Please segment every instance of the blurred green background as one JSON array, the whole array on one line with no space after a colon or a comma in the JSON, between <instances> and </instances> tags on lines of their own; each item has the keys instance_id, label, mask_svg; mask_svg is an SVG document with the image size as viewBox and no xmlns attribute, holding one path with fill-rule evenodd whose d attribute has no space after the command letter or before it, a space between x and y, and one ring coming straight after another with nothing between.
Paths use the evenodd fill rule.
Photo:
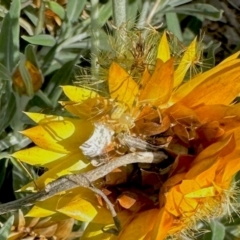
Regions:
<instances>
[{"instance_id":1,"label":"blurred green background","mask_svg":"<svg viewBox=\"0 0 240 240\"><path fill-rule=\"evenodd\" d=\"M107 40L123 22L127 22L129 30L134 27L139 29L154 28L161 33L166 29L177 37L173 41L180 41L186 46L198 35L202 41L206 63L203 67L203 71L214 65L233 53L240 49L240 1L235 0L219 1L211 0L207 1L173 0L62 0L56 1L44 0L0 0L0 141L0 202L5 203L23 197L24 193L18 193L14 191L30 181L30 177L26 173L24 168L28 169L32 176L37 176L42 170L25 165L23 166L15 159L9 156L13 152L31 145L31 141L18 132L29 127L34 124L25 116L22 111L30 111L51 114L65 114L58 102L64 99L60 85L74 84L85 67L90 67L93 71L97 66L97 57L100 51L108 51ZM217 219L209 224L200 223L198 227L203 231L198 239L212 240L231 239L240 239L239 227L240 220L237 214L233 214L234 221L229 223L229 219ZM0 216L0 221L4 224L0 231L0 240L7 239L13 219L9 218L11 214Z\"/></svg>"}]
</instances>

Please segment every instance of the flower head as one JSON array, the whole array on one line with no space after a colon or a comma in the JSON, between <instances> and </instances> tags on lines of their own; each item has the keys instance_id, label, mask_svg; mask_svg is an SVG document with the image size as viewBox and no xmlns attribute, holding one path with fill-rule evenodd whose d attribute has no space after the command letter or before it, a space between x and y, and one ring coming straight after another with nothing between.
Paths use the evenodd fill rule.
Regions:
<instances>
[{"instance_id":1,"label":"flower head","mask_svg":"<svg viewBox=\"0 0 240 240\"><path fill-rule=\"evenodd\" d=\"M238 104L230 106L240 91L240 59L237 59L239 52L231 56L215 67L194 76L191 68L199 59L199 45L196 38L180 57L175 58L165 32L159 41L159 36L152 38L135 38L135 49L120 50L109 62L100 63L100 67L108 70L108 75L102 78L107 90L103 95L99 89L90 89L86 86L63 86L63 91L70 101L60 102L74 117L70 118L29 113L27 115L37 122L39 126L23 131L37 146L17 152L12 155L31 164L43 166L50 169L35 181L40 188L60 176L77 172L84 172L93 167L89 160L96 166L104 164L130 152L149 151L163 151L169 156L166 160L155 166L122 167L110 173L98 184L115 206L123 227L118 239L163 239L167 237L177 237L188 234L198 221L207 220L224 214L226 209L234 210L232 206L238 190L232 182L235 173L240 169L239 132L240 109ZM91 221L84 234L85 240L94 236L103 239L113 239L114 237L99 230L104 226L111 223L111 217L100 198L95 198L92 192L80 189L81 191L71 190L63 196L58 195L36 205L30 212L31 216L49 216L62 213L82 221ZM34 189L34 185L30 183L22 189ZM141 57L141 69L138 65ZM138 231L140 225L145 227ZM148 46L153 41L153 47Z\"/></svg>"}]
</instances>

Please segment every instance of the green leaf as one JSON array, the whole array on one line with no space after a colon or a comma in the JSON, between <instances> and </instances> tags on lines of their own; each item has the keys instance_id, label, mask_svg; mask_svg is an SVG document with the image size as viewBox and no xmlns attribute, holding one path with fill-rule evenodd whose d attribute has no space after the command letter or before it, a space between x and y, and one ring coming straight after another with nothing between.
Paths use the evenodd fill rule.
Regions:
<instances>
[{"instance_id":1,"label":"green leaf","mask_svg":"<svg viewBox=\"0 0 240 240\"><path fill-rule=\"evenodd\" d=\"M9 81L3 80L0 79L0 114L1 118L0 125L0 134L9 124L15 113L16 107L16 103L14 94L11 91L11 85Z\"/></svg>"},{"instance_id":2,"label":"green leaf","mask_svg":"<svg viewBox=\"0 0 240 240\"><path fill-rule=\"evenodd\" d=\"M134 26L134 20L137 19L138 12L139 8L140 2L139 0L134 0L136 1L128 1L127 10L126 8L127 14L127 20L129 29Z\"/></svg>"},{"instance_id":3,"label":"green leaf","mask_svg":"<svg viewBox=\"0 0 240 240\"><path fill-rule=\"evenodd\" d=\"M47 107L52 108L53 108L51 100L47 97L48 96L41 91L43 90L39 90L36 94L36 97L38 97L45 103Z\"/></svg>"},{"instance_id":4,"label":"green leaf","mask_svg":"<svg viewBox=\"0 0 240 240\"><path fill-rule=\"evenodd\" d=\"M42 60L42 63L40 67L43 73L44 76L48 70L53 63L54 58L57 51L58 45L57 43L55 46L54 46L50 49L49 50L44 56Z\"/></svg>"},{"instance_id":5,"label":"green leaf","mask_svg":"<svg viewBox=\"0 0 240 240\"><path fill-rule=\"evenodd\" d=\"M24 83L26 88L27 95L29 96L33 96L34 94L32 82L33 82L32 78L28 70L25 65L26 61L26 57L24 56L22 56L19 64L19 70Z\"/></svg>"},{"instance_id":6,"label":"green leaf","mask_svg":"<svg viewBox=\"0 0 240 240\"><path fill-rule=\"evenodd\" d=\"M221 19L222 17L223 10L219 10L212 6L213 5L202 3L197 3L193 4L189 4L175 8L174 9L173 11L177 13L199 17L202 19L203 18L209 19L209 20L213 21L217 21Z\"/></svg>"},{"instance_id":7,"label":"green leaf","mask_svg":"<svg viewBox=\"0 0 240 240\"><path fill-rule=\"evenodd\" d=\"M31 181L32 181L32 177L34 179L38 178L37 177L33 167L29 165L23 163L21 164L20 162L13 158L11 158L11 162L13 163L12 177L13 181L13 189L16 191ZM17 199L24 197L26 197L26 193L22 192L14 192L15 195Z\"/></svg>"},{"instance_id":8,"label":"green leaf","mask_svg":"<svg viewBox=\"0 0 240 240\"><path fill-rule=\"evenodd\" d=\"M43 46L46 46L51 47L55 45L56 41L54 37L50 35L46 34L39 34L41 35L29 36L22 36L23 39L32 44Z\"/></svg>"},{"instance_id":9,"label":"green leaf","mask_svg":"<svg viewBox=\"0 0 240 240\"><path fill-rule=\"evenodd\" d=\"M0 162L0 188L1 188L3 181L4 181L7 167L8 160L6 159L1 159Z\"/></svg>"},{"instance_id":10,"label":"green leaf","mask_svg":"<svg viewBox=\"0 0 240 240\"><path fill-rule=\"evenodd\" d=\"M25 53L26 59L32 63L35 67L39 68L39 65L38 60L36 54L36 46L32 45L29 44L25 49Z\"/></svg>"},{"instance_id":11,"label":"green leaf","mask_svg":"<svg viewBox=\"0 0 240 240\"><path fill-rule=\"evenodd\" d=\"M11 216L3 226L0 230L0 240L7 240L8 237L11 231L11 228L14 220L14 216Z\"/></svg>"},{"instance_id":12,"label":"green leaf","mask_svg":"<svg viewBox=\"0 0 240 240\"><path fill-rule=\"evenodd\" d=\"M170 2L169 0L169 5L173 7L179 6L187 3L193 1L191 0L171 0Z\"/></svg>"},{"instance_id":13,"label":"green leaf","mask_svg":"<svg viewBox=\"0 0 240 240\"><path fill-rule=\"evenodd\" d=\"M3 21L0 36L0 63L4 65L11 73L12 71L14 66L13 61L13 55L14 51L12 29L12 22L9 12L5 17Z\"/></svg>"},{"instance_id":14,"label":"green leaf","mask_svg":"<svg viewBox=\"0 0 240 240\"><path fill-rule=\"evenodd\" d=\"M78 58L77 56L77 58L71 61L64 64L54 75L49 82L44 92L47 96L48 95L54 107L56 107L58 103L58 100L62 92L62 89L59 87L62 85L66 85L70 80L71 79L75 64Z\"/></svg>"},{"instance_id":15,"label":"green leaf","mask_svg":"<svg viewBox=\"0 0 240 240\"><path fill-rule=\"evenodd\" d=\"M56 2L52 1L49 1L48 4L49 8L62 19L64 19L65 15L65 11L63 7Z\"/></svg>"},{"instance_id":16,"label":"green leaf","mask_svg":"<svg viewBox=\"0 0 240 240\"><path fill-rule=\"evenodd\" d=\"M216 43L210 42L206 48L207 56L204 60L203 62L203 66L202 71L204 72L215 66L215 54L216 50L220 47L221 43L220 42Z\"/></svg>"},{"instance_id":17,"label":"green leaf","mask_svg":"<svg viewBox=\"0 0 240 240\"><path fill-rule=\"evenodd\" d=\"M21 7L21 3L20 0L14 0L13 2L12 0L11 6L9 12L11 19L11 26L13 41L13 45L14 49L13 54L13 60L15 66L19 60L20 53L19 52L19 36L20 28L19 23Z\"/></svg>"},{"instance_id":18,"label":"green leaf","mask_svg":"<svg viewBox=\"0 0 240 240\"><path fill-rule=\"evenodd\" d=\"M98 23L99 27L101 27L105 24L112 14L112 1L108 1L108 2L100 7L99 12Z\"/></svg>"},{"instance_id":19,"label":"green leaf","mask_svg":"<svg viewBox=\"0 0 240 240\"><path fill-rule=\"evenodd\" d=\"M167 13L166 12L166 17L167 29L173 33L180 41L183 41L183 38L180 26L179 20L176 13L173 12L169 13L171 12Z\"/></svg>"},{"instance_id":20,"label":"green leaf","mask_svg":"<svg viewBox=\"0 0 240 240\"><path fill-rule=\"evenodd\" d=\"M41 31L44 29L45 15L45 1L40 1L40 6L37 13L37 24L35 30L35 35L37 35L43 32Z\"/></svg>"},{"instance_id":21,"label":"green leaf","mask_svg":"<svg viewBox=\"0 0 240 240\"><path fill-rule=\"evenodd\" d=\"M76 22L78 19L80 15L84 8L87 1L85 0L80 0L82 1L76 0L68 0L67 6L66 8L68 19L72 22Z\"/></svg>"},{"instance_id":22,"label":"green leaf","mask_svg":"<svg viewBox=\"0 0 240 240\"><path fill-rule=\"evenodd\" d=\"M0 63L0 79L9 80L10 82L11 78L11 74L9 70L3 65Z\"/></svg>"},{"instance_id":23,"label":"green leaf","mask_svg":"<svg viewBox=\"0 0 240 240\"><path fill-rule=\"evenodd\" d=\"M34 7L30 5L28 6L27 7L23 9L24 14L26 14L26 15L30 20L34 26L36 26L38 22L37 11L35 7L34 9Z\"/></svg>"},{"instance_id":24,"label":"green leaf","mask_svg":"<svg viewBox=\"0 0 240 240\"><path fill-rule=\"evenodd\" d=\"M210 223L210 225L212 232L212 238L210 239L215 240L224 240L225 238L225 226L221 224L221 223L216 220L212 220Z\"/></svg>"}]
</instances>

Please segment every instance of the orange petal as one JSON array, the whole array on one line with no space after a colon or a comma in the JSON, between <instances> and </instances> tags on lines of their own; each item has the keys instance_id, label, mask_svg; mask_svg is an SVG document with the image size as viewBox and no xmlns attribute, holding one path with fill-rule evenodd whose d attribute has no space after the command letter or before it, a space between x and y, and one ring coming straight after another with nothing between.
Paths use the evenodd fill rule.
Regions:
<instances>
[{"instance_id":1,"label":"orange petal","mask_svg":"<svg viewBox=\"0 0 240 240\"><path fill-rule=\"evenodd\" d=\"M157 218L155 222L154 228L153 228L151 240L160 240L165 239L168 234L170 229L171 229L174 224L174 216L169 213L169 212L164 209L166 208L162 208L159 212Z\"/></svg>"},{"instance_id":2,"label":"orange petal","mask_svg":"<svg viewBox=\"0 0 240 240\"><path fill-rule=\"evenodd\" d=\"M195 185L197 184L193 182L195 181L186 181L178 185L171 189L169 193L168 192L166 202L165 209L175 216L178 217L187 213L194 213L197 207L198 207L198 203L197 200L193 199L185 199L184 197L185 193L184 195L181 191L187 191L188 192L196 188L196 186L198 190L199 188L200 187ZM190 189L186 189L187 186Z\"/></svg>"},{"instance_id":3,"label":"orange petal","mask_svg":"<svg viewBox=\"0 0 240 240\"><path fill-rule=\"evenodd\" d=\"M151 77L151 75L148 70L146 67L142 75L141 82L141 88L138 90L141 91L141 89L144 89L146 85L149 81Z\"/></svg>"},{"instance_id":4,"label":"orange petal","mask_svg":"<svg viewBox=\"0 0 240 240\"><path fill-rule=\"evenodd\" d=\"M222 140L212 144L201 152L195 159L193 163L194 164L198 162L201 162L202 160L211 158L212 156L215 157L222 157L227 155L231 153L235 148L236 147L235 138L234 134L230 134L223 138Z\"/></svg>"},{"instance_id":5,"label":"orange petal","mask_svg":"<svg viewBox=\"0 0 240 240\"><path fill-rule=\"evenodd\" d=\"M134 217L134 219L123 229L118 238L120 240L129 240L144 239L145 236L151 231L153 227L159 212L159 210L157 209L152 209L142 212L141 212Z\"/></svg>"},{"instance_id":6,"label":"orange petal","mask_svg":"<svg viewBox=\"0 0 240 240\"><path fill-rule=\"evenodd\" d=\"M185 126L192 127L197 127L201 124L199 119L194 110L179 103L177 103L173 105L165 110L164 113L168 114L169 116L173 118L175 122Z\"/></svg>"},{"instance_id":7,"label":"orange petal","mask_svg":"<svg viewBox=\"0 0 240 240\"><path fill-rule=\"evenodd\" d=\"M173 164L171 169L169 173L169 177L172 176L173 176L178 173L180 173L187 172L187 171L189 168L191 163L193 162L194 158L193 156L187 155L178 155Z\"/></svg>"},{"instance_id":8,"label":"orange petal","mask_svg":"<svg viewBox=\"0 0 240 240\"><path fill-rule=\"evenodd\" d=\"M234 176L240 169L240 158L236 158L238 159L230 160L230 158L224 169L223 175L222 178L222 183L227 184L225 183L230 184ZM220 185L220 183L217 184ZM223 187L225 187L224 185Z\"/></svg>"},{"instance_id":9,"label":"orange petal","mask_svg":"<svg viewBox=\"0 0 240 240\"><path fill-rule=\"evenodd\" d=\"M180 102L186 106L193 107L202 104L210 105L213 104L228 104L232 102L238 95L240 91L240 63L235 67L228 71L228 70L221 71L210 78L207 79L200 84L186 96Z\"/></svg>"},{"instance_id":10,"label":"orange petal","mask_svg":"<svg viewBox=\"0 0 240 240\"><path fill-rule=\"evenodd\" d=\"M157 59L157 61L155 69L150 79L145 88L141 91L139 99L140 102L152 103L150 104L157 106L161 104L163 104L167 102L171 94L173 85L173 59L168 60L165 64L159 59Z\"/></svg>"},{"instance_id":11,"label":"orange petal","mask_svg":"<svg viewBox=\"0 0 240 240\"><path fill-rule=\"evenodd\" d=\"M117 200L121 206L125 208L125 209L129 209L130 208L136 203L137 199L137 198L136 194L132 193L134 194L128 193L129 194L124 193L126 194L121 194L117 199Z\"/></svg>"},{"instance_id":12,"label":"orange petal","mask_svg":"<svg viewBox=\"0 0 240 240\"><path fill-rule=\"evenodd\" d=\"M237 59L240 54L240 51L239 51L235 53L223 60L219 65L227 62L232 60Z\"/></svg>"},{"instance_id":13,"label":"orange petal","mask_svg":"<svg viewBox=\"0 0 240 240\"><path fill-rule=\"evenodd\" d=\"M210 121L212 122L208 122L197 129L198 136L200 137L201 141L202 142L204 147L209 145L209 143L213 143L214 142L226 132L220 127L220 123L216 121Z\"/></svg>"},{"instance_id":14,"label":"orange petal","mask_svg":"<svg viewBox=\"0 0 240 240\"><path fill-rule=\"evenodd\" d=\"M117 100L117 101L125 103L127 106L132 107L134 100L135 100L138 93L138 86L137 84L127 72L119 65L115 62L113 62L110 67L109 72L109 76L108 80L109 90L111 97L112 98Z\"/></svg>"},{"instance_id":15,"label":"orange petal","mask_svg":"<svg viewBox=\"0 0 240 240\"><path fill-rule=\"evenodd\" d=\"M183 195L180 191L176 191L176 186L172 188L171 188L169 192L167 193L166 194L166 202L164 208L165 206L166 211L167 211L172 215L176 217L179 217L181 214L179 207L181 203L183 200ZM178 184L177 187L179 187Z\"/></svg>"},{"instance_id":16,"label":"orange petal","mask_svg":"<svg viewBox=\"0 0 240 240\"><path fill-rule=\"evenodd\" d=\"M232 98L233 94L235 98L236 92L235 85L237 80L236 79L239 75L240 59L236 59L234 60L225 62L225 63L218 65L210 70L198 75L178 88L175 93L172 94L171 98L171 102L175 103L179 101L185 97L191 95L193 98L193 100L189 97L183 101L187 103L190 98L190 102L185 106L196 105L196 102L204 103L203 99L207 100L209 101L212 97L214 101L212 104L218 104L216 101L216 95L219 99L219 104L225 104L220 98L227 97L225 101L228 100L227 104L230 103L228 99ZM228 92L229 88L233 89L233 93ZM229 98L223 94L229 95L231 93ZM196 87L201 84L201 87L198 88ZM202 82L205 82L202 86Z\"/></svg>"},{"instance_id":17,"label":"orange petal","mask_svg":"<svg viewBox=\"0 0 240 240\"><path fill-rule=\"evenodd\" d=\"M196 181L191 179L187 179L183 180L181 184L179 186L180 191L184 196L189 193L193 192L200 189L200 187Z\"/></svg>"},{"instance_id":18,"label":"orange petal","mask_svg":"<svg viewBox=\"0 0 240 240\"><path fill-rule=\"evenodd\" d=\"M196 172L198 171L195 176L195 178L193 177L200 187L203 187L212 185L213 180L214 181L219 163L219 161L214 162L212 165L208 165L208 163L206 162L210 161L207 159L198 164L193 167L194 168L191 173L193 174L195 168ZM190 174L186 174L186 177L190 177ZM204 169L205 166L205 171ZM202 173L201 171L202 169Z\"/></svg>"},{"instance_id":19,"label":"orange petal","mask_svg":"<svg viewBox=\"0 0 240 240\"><path fill-rule=\"evenodd\" d=\"M228 131L235 128L239 127L240 123L240 104L237 104L232 106L220 105L205 105L198 108L195 111L199 118L203 122L218 121L219 124L223 130Z\"/></svg>"}]
</instances>

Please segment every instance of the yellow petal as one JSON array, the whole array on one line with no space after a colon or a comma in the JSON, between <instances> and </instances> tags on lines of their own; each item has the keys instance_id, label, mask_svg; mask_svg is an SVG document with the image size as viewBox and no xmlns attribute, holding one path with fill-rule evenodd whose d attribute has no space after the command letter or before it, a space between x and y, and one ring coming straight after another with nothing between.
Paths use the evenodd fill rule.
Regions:
<instances>
[{"instance_id":1,"label":"yellow petal","mask_svg":"<svg viewBox=\"0 0 240 240\"><path fill-rule=\"evenodd\" d=\"M57 205L61 205L61 207L59 206L57 207L57 211L66 215L77 220L82 221L88 221L86 222L92 221L92 219L96 216L97 212L96 207L94 207L94 205L87 201L82 198L78 195L69 194L65 194L60 200Z\"/></svg>"},{"instance_id":2,"label":"yellow petal","mask_svg":"<svg viewBox=\"0 0 240 240\"><path fill-rule=\"evenodd\" d=\"M31 217L47 217L52 215L56 213L56 208L60 197L61 196L57 195L43 201L36 202L32 209L26 214L26 216Z\"/></svg>"},{"instance_id":3,"label":"yellow petal","mask_svg":"<svg viewBox=\"0 0 240 240\"><path fill-rule=\"evenodd\" d=\"M161 38L158 48L157 58L162 60L164 62L168 61L170 58L171 57L170 50L166 34L166 32L165 30Z\"/></svg>"},{"instance_id":4,"label":"yellow petal","mask_svg":"<svg viewBox=\"0 0 240 240\"><path fill-rule=\"evenodd\" d=\"M112 240L119 239L115 236L116 235L103 233L103 231L101 230L103 227L106 228L114 227L113 222L112 216L110 214L108 209L108 214L107 219L105 219L106 215L104 214L101 218L101 211L99 211L97 215L93 220L91 223L89 223L83 234L82 239L97 240L101 239L106 240ZM121 223L122 230L125 226L127 226L130 221L133 217L134 216L131 211L123 210L125 211L118 212L118 217ZM96 221L96 218L100 219L98 220L100 221Z\"/></svg>"},{"instance_id":5,"label":"yellow petal","mask_svg":"<svg viewBox=\"0 0 240 240\"><path fill-rule=\"evenodd\" d=\"M217 66L211 69L210 70L198 75L194 78L185 83L177 89L175 93L173 93L171 98L171 102L176 102L180 100L194 89L201 83L204 81L209 80L215 78L215 80L212 80L212 84L215 84L214 81L216 82L218 81L218 77L225 73L225 76L229 71L233 71L236 69L240 67L240 59L236 59L234 60L225 62L225 63L217 65ZM230 74L227 78L232 77ZM216 86L215 89L216 90L218 86ZM223 86L221 86L222 90Z\"/></svg>"},{"instance_id":6,"label":"yellow petal","mask_svg":"<svg viewBox=\"0 0 240 240\"><path fill-rule=\"evenodd\" d=\"M214 187L212 185L211 187L203 188L199 190L192 192L189 193L184 196L186 198L199 198L212 197L216 195L216 192Z\"/></svg>"},{"instance_id":7,"label":"yellow petal","mask_svg":"<svg viewBox=\"0 0 240 240\"><path fill-rule=\"evenodd\" d=\"M179 86L182 82L188 70L192 65L196 57L196 48L197 38L195 38L191 43L185 52L175 72L174 73L174 87L175 87Z\"/></svg>"},{"instance_id":8,"label":"yellow petal","mask_svg":"<svg viewBox=\"0 0 240 240\"><path fill-rule=\"evenodd\" d=\"M78 173L90 170L93 168L91 164L87 161L79 150L79 152L74 154L68 155L67 155L65 159L63 159L60 161L56 162L52 162L50 170L47 171L34 181L36 183L31 182L26 185L21 189L22 191L26 190L30 191L34 191L36 187L35 184L36 184L39 189L43 189L48 183L60 177L61 176L69 174L78 172ZM48 164L44 166L48 168Z\"/></svg>"},{"instance_id":9,"label":"yellow petal","mask_svg":"<svg viewBox=\"0 0 240 240\"><path fill-rule=\"evenodd\" d=\"M52 121L44 123L43 124L26 130L21 133L30 138L35 144L44 149L54 151L61 153L66 153L78 151L79 146L89 138L93 131L93 125L89 122L82 120L75 119L69 118L65 118L62 120Z\"/></svg>"},{"instance_id":10,"label":"yellow petal","mask_svg":"<svg viewBox=\"0 0 240 240\"><path fill-rule=\"evenodd\" d=\"M109 72L108 85L109 83L109 90L111 97L112 98L117 100L117 101L125 103L127 106L131 108L136 97L138 93L138 86L137 84L127 72L115 62L113 62L110 67Z\"/></svg>"},{"instance_id":11,"label":"yellow petal","mask_svg":"<svg viewBox=\"0 0 240 240\"><path fill-rule=\"evenodd\" d=\"M51 121L60 121L64 119L62 116L52 115L48 115L40 113L34 113L28 112L24 112L25 114L35 122L39 124L40 124Z\"/></svg>"},{"instance_id":12,"label":"yellow petal","mask_svg":"<svg viewBox=\"0 0 240 240\"><path fill-rule=\"evenodd\" d=\"M11 155L14 157L21 160L23 162L33 165L39 165L41 166L50 162L57 161L55 160L60 160L66 156L66 154L58 153L46 150L41 148L37 146L34 147L18 151Z\"/></svg>"},{"instance_id":13,"label":"yellow petal","mask_svg":"<svg viewBox=\"0 0 240 240\"><path fill-rule=\"evenodd\" d=\"M164 63L160 60L157 60L156 66L154 71L150 79L143 90L141 91L139 99L140 102L146 102L156 106L163 104L168 101L168 100L171 95L173 83L173 59L171 59Z\"/></svg>"},{"instance_id":14,"label":"yellow petal","mask_svg":"<svg viewBox=\"0 0 240 240\"><path fill-rule=\"evenodd\" d=\"M91 223L93 222L89 223L87 227L84 231L82 237L81 235L81 239L88 240L114 240L118 239L116 235L105 233L102 231L103 226L105 229L106 225L104 224ZM113 227L113 225L110 226Z\"/></svg>"},{"instance_id":15,"label":"yellow petal","mask_svg":"<svg viewBox=\"0 0 240 240\"><path fill-rule=\"evenodd\" d=\"M65 94L71 101L76 102L81 102L89 98L97 97L99 95L94 91L83 88L74 86L66 85L67 86L62 86L62 88Z\"/></svg>"}]
</instances>

